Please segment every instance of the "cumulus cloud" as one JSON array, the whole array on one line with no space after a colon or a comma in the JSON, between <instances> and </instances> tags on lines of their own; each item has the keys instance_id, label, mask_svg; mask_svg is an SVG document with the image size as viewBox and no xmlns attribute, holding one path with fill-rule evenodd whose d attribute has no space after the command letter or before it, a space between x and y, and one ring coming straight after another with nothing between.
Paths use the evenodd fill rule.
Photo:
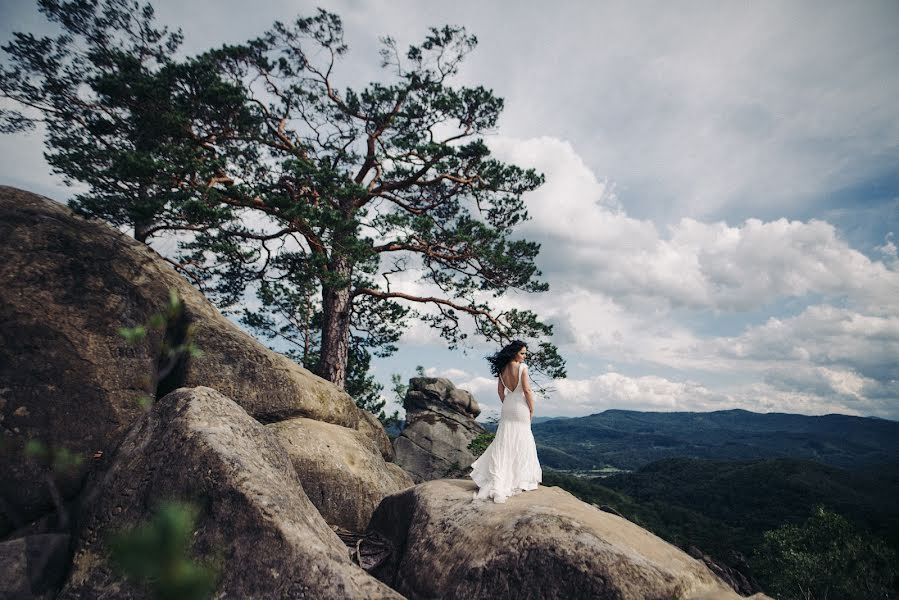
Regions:
<instances>
[{"instance_id":1,"label":"cumulus cloud","mask_svg":"<svg viewBox=\"0 0 899 600\"><path fill-rule=\"evenodd\" d=\"M592 412L611 406L666 410L697 410L736 406L764 410L793 410L806 413L840 411L855 414L892 414L889 401L899 398L896 382L899 351L899 275L889 237L878 250L885 260L874 260L850 246L833 225L821 220L749 219L737 225L684 218L660 232L653 222L628 216L610 183L595 176L568 142L545 137L530 140L492 139L493 151L506 160L537 168L547 175L547 184L527 198L532 220L522 227L522 234L543 244L538 262L551 286L550 293L517 298L556 325L557 340L570 355L641 366L650 372L661 366L692 373L691 379L629 378L616 374L554 382L558 392L547 406L564 414ZM696 332L689 324L702 316L763 314L773 315L760 324L748 321L742 334L730 336ZM712 373L744 382L739 387L695 383ZM797 315L783 315L779 305L788 300L801 307Z\"/></svg>"},{"instance_id":2,"label":"cumulus cloud","mask_svg":"<svg viewBox=\"0 0 899 600\"><path fill-rule=\"evenodd\" d=\"M755 361L786 361L825 366L845 366L866 377L876 380L897 382L899 376L899 315L881 316L861 314L851 310L825 305L816 305L807 308L798 316L782 319L771 317L764 325L749 328L740 336L715 340L716 350L723 356Z\"/></svg>"},{"instance_id":3,"label":"cumulus cloud","mask_svg":"<svg viewBox=\"0 0 899 600\"><path fill-rule=\"evenodd\" d=\"M430 367L425 369L425 374L429 377L439 377L448 379L454 382L470 379L471 375L462 369L454 368L439 369L435 367Z\"/></svg>"},{"instance_id":4,"label":"cumulus cloud","mask_svg":"<svg viewBox=\"0 0 899 600\"><path fill-rule=\"evenodd\" d=\"M704 406L715 405L716 395L700 383L693 381L674 381L658 376L629 377L616 372L611 372L585 379L561 380L554 382L556 390L545 404L548 413L561 415L582 414L587 409L594 412L611 408L658 411L694 410Z\"/></svg>"},{"instance_id":5,"label":"cumulus cloud","mask_svg":"<svg viewBox=\"0 0 899 600\"><path fill-rule=\"evenodd\" d=\"M619 409L668 412L673 411L700 411L723 410L739 408L759 412L781 412L807 414L839 413L857 415L875 415L890 418L899 417L899 411L893 406L872 400L866 393L871 391L866 387L877 383L851 372L820 368L797 371L789 368L773 372L763 381L734 386L714 388L693 380L678 380L655 376L630 377L614 371L590 378L560 380L555 382L556 391L546 398L537 400L536 413L558 416L580 416L610 409Z\"/></svg>"},{"instance_id":6,"label":"cumulus cloud","mask_svg":"<svg viewBox=\"0 0 899 600\"><path fill-rule=\"evenodd\" d=\"M844 297L874 310L894 310L899 300L899 272L883 262L873 260L849 246L832 225L821 220L802 221L749 219L738 225L684 218L661 233L651 221L632 218L625 213L609 184L597 179L568 142L545 137L527 140L499 138L490 143L499 157L535 168L546 174L547 183L527 198L532 220L522 227L522 234L542 242L540 265L563 288L574 284L630 305L653 300L672 307L734 311L751 310L785 297L801 297L813 294Z\"/></svg>"}]
</instances>

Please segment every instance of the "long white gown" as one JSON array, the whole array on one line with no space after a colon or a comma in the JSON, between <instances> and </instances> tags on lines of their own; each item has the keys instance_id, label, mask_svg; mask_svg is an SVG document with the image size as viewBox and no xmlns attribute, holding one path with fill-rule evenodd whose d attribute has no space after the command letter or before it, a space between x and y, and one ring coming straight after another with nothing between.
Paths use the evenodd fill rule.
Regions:
<instances>
[{"instance_id":1,"label":"long white gown","mask_svg":"<svg viewBox=\"0 0 899 600\"><path fill-rule=\"evenodd\" d=\"M502 405L500 421L495 438L485 451L472 465L471 477L479 488L474 497L480 499L492 498L496 503L504 503L508 497L524 491L537 489L538 483L542 481L542 472L539 462L534 438L531 430L530 413L523 391L522 378L527 372L527 366L521 362L518 373L518 380L514 390L510 390L499 377L507 392Z\"/></svg>"}]
</instances>

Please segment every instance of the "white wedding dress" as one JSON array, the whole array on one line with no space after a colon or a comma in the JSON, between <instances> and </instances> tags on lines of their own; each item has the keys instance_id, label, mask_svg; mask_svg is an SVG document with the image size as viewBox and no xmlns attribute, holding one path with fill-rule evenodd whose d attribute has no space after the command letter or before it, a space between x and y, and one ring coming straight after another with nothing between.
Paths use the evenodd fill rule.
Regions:
<instances>
[{"instance_id":1,"label":"white wedding dress","mask_svg":"<svg viewBox=\"0 0 899 600\"><path fill-rule=\"evenodd\" d=\"M480 489L474 494L477 499L492 499L497 503L504 503L508 497L524 491L537 489L538 483L542 481L542 472L538 459L535 442L531 429L530 413L522 388L522 378L527 372L527 366L521 362L518 372L518 380L514 390L510 390L499 377L507 392L502 405L500 421L495 438L485 451L472 465L471 477Z\"/></svg>"}]
</instances>

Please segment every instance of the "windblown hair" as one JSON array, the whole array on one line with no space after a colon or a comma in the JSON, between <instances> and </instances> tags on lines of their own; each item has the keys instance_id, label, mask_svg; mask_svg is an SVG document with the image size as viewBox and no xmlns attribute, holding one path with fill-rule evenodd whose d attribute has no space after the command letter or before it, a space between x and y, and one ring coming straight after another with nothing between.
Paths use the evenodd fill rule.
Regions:
<instances>
[{"instance_id":1,"label":"windblown hair","mask_svg":"<svg viewBox=\"0 0 899 600\"><path fill-rule=\"evenodd\" d=\"M493 375L498 377L505 367L526 344L522 341L518 340L514 340L508 344L499 351L492 355L486 358L490 364L490 368Z\"/></svg>"}]
</instances>

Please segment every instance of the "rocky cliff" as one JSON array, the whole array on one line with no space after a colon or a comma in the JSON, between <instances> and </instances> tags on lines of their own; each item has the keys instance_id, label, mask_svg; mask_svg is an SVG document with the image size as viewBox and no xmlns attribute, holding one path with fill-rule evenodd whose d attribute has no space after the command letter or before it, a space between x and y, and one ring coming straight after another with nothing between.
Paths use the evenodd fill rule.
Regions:
<instances>
[{"instance_id":1,"label":"rocky cliff","mask_svg":"<svg viewBox=\"0 0 899 600\"><path fill-rule=\"evenodd\" d=\"M595 510L553 487L524 494L501 506L471 500L472 484L461 481L434 481L413 487L409 474L391 461L393 451L379 422L357 408L345 393L256 342L223 317L156 253L104 224L82 220L57 203L13 188L0 187L0 468L0 591L13 598L148 598L149 591L112 568L109 534L148 520L162 501L186 500L198 508L187 548L191 557L218 565L215 598L454 598L516 597L689 598L734 597L705 565L632 524ZM445 381L425 378L411 383L412 420L433 427L413 429L405 439L429 450L425 466L464 466L469 438L481 431L469 422L479 411L471 396ZM152 333L135 345L127 345L116 330L146 323L164 309L170 288L178 289L186 310L178 327L190 326L204 355L182 363L171 378L157 381L163 333ZM33 459L26 450L34 441L85 460L59 473ZM143 395L154 399L147 410L139 401Z\"/></svg>"}]
</instances>

